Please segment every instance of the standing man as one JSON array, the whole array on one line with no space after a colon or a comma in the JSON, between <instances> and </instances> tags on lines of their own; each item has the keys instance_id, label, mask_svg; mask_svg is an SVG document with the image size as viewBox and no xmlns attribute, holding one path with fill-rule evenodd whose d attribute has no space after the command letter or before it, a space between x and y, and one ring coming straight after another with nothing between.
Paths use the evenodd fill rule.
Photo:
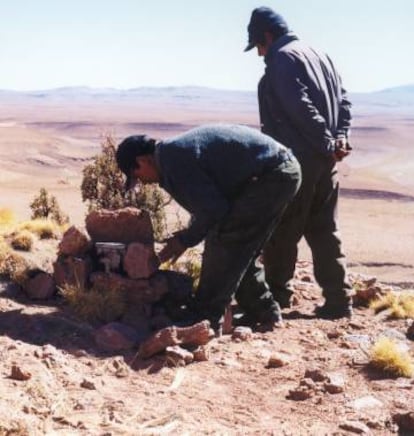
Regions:
<instances>
[{"instance_id":1,"label":"standing man","mask_svg":"<svg viewBox=\"0 0 414 436\"><path fill-rule=\"evenodd\" d=\"M253 10L248 28L248 45L244 51L257 47L258 56L263 56L266 66L264 75L259 83L258 92L261 127L263 131L291 149L301 164L302 174L302 186L264 250L264 261L267 281L275 298L282 307L289 307L292 290L290 284L295 268L298 241L304 236L312 251L315 277L323 292L326 304L316 308L316 315L322 318L333 319L352 316L351 287L346 278L345 256L342 251L336 218L339 187L336 162L341 160L350 153L348 138L351 117L350 110L351 105L342 86L340 77L329 57L316 51L302 42L289 28L284 18L266 6Z\"/></svg>"},{"instance_id":2,"label":"standing man","mask_svg":"<svg viewBox=\"0 0 414 436\"><path fill-rule=\"evenodd\" d=\"M196 128L178 137L158 142L146 136L132 136L127 138L118 146L116 157L118 166L127 177L128 189L138 179L143 183L157 183L193 216L189 226L170 238L159 254L160 261L175 260L187 249L205 240L200 281L194 300L195 320L208 319L214 328L218 328L223 314L233 295L251 323L272 325L281 321L280 307L274 299L265 280L263 271L255 266L255 260L279 221L284 210L297 191L300 181L300 166L290 151L268 136L248 127L228 125L213 125Z\"/></svg>"}]
</instances>

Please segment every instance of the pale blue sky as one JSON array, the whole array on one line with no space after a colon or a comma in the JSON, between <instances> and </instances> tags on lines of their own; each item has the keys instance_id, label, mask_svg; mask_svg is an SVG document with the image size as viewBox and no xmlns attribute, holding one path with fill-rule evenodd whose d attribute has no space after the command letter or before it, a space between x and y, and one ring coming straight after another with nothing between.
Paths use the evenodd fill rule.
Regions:
<instances>
[{"instance_id":1,"label":"pale blue sky","mask_svg":"<svg viewBox=\"0 0 414 436\"><path fill-rule=\"evenodd\" d=\"M263 61L254 51L242 53L247 41L246 28L253 8L262 5L269 6L281 13L300 37L331 56L341 72L345 86L351 91L370 91L414 82L414 0L285 0L264 2L248 0L164 0L0 0L0 89L28 90L81 85L101 87L130 88L144 86L167 86L194 85L220 88L254 90L263 70Z\"/></svg>"}]
</instances>

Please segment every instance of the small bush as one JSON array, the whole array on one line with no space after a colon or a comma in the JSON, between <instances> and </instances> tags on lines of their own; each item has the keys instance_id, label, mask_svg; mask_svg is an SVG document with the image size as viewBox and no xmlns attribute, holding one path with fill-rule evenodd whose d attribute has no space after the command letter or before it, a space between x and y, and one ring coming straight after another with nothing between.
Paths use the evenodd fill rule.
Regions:
<instances>
[{"instance_id":1,"label":"small bush","mask_svg":"<svg viewBox=\"0 0 414 436\"><path fill-rule=\"evenodd\" d=\"M126 305L123 293L117 290L103 291L95 288L87 289L78 284L74 285L65 284L60 290L61 294L78 317L89 322L110 322L116 320L124 313Z\"/></svg>"},{"instance_id":2,"label":"small bush","mask_svg":"<svg viewBox=\"0 0 414 436\"><path fill-rule=\"evenodd\" d=\"M389 314L388 317L392 319L399 319L414 318L414 296L413 292L407 291L398 293L394 292L390 292L383 296L373 301L369 306L377 313L384 310L389 310Z\"/></svg>"},{"instance_id":3,"label":"small bush","mask_svg":"<svg viewBox=\"0 0 414 436\"><path fill-rule=\"evenodd\" d=\"M52 221L48 219L43 219L39 218L33 220L24 222L19 225L19 230L26 230L36 235L41 239L55 239L59 238L61 231L61 227L57 223Z\"/></svg>"},{"instance_id":4,"label":"small bush","mask_svg":"<svg viewBox=\"0 0 414 436\"><path fill-rule=\"evenodd\" d=\"M116 145L112 137L107 136L102 143L101 153L95 156L92 162L84 167L81 186L82 200L87 203L89 211L97 209L106 209L113 210L130 206L149 211L153 225L156 240L161 240L165 237L167 230L166 216L164 207L170 200L166 194L156 185L138 185L138 190L126 193L124 188L125 182L123 173L119 170L116 161Z\"/></svg>"},{"instance_id":5,"label":"small bush","mask_svg":"<svg viewBox=\"0 0 414 436\"><path fill-rule=\"evenodd\" d=\"M370 366L378 370L382 371L388 375L397 377L400 376L409 378L414 375L414 365L408 353L400 351L397 345L391 339L384 337L378 340L373 346L371 351Z\"/></svg>"},{"instance_id":6,"label":"small bush","mask_svg":"<svg viewBox=\"0 0 414 436\"><path fill-rule=\"evenodd\" d=\"M45 188L41 188L39 195L35 197L30 205L32 212L32 219L36 219L41 218L53 220L55 222L60 225L63 225L69 222L68 216L62 212L55 196L49 194Z\"/></svg>"},{"instance_id":7,"label":"small bush","mask_svg":"<svg viewBox=\"0 0 414 436\"><path fill-rule=\"evenodd\" d=\"M30 232L26 230L23 230L14 234L13 234L12 238L10 242L11 246L16 250L29 251L32 249L34 241L33 236Z\"/></svg>"}]
</instances>

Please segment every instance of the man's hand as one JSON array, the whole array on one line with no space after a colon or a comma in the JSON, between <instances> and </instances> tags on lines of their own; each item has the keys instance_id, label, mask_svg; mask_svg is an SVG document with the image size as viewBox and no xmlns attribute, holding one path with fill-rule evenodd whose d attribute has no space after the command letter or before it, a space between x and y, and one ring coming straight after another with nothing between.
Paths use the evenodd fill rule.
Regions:
<instances>
[{"instance_id":1,"label":"man's hand","mask_svg":"<svg viewBox=\"0 0 414 436\"><path fill-rule=\"evenodd\" d=\"M163 263L169 260L173 263L177 261L180 256L186 251L186 247L181 243L177 236L174 236L164 241L166 244L159 253L158 256L161 263Z\"/></svg>"},{"instance_id":2,"label":"man's hand","mask_svg":"<svg viewBox=\"0 0 414 436\"><path fill-rule=\"evenodd\" d=\"M349 155L352 149L352 148L349 144L347 138L343 137L342 137L335 139L335 150L333 154L334 160L337 162L342 161L345 157Z\"/></svg>"}]
</instances>

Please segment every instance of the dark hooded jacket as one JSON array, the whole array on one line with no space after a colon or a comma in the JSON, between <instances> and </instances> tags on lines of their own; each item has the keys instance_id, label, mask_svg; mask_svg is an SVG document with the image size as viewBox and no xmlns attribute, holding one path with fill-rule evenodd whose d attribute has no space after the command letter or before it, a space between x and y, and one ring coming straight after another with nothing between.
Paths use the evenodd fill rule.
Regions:
<instances>
[{"instance_id":1,"label":"dark hooded jacket","mask_svg":"<svg viewBox=\"0 0 414 436\"><path fill-rule=\"evenodd\" d=\"M343 88L340 77L329 57L316 51L303 43L292 33L287 33L276 40L269 49L265 59L266 67L264 75L259 83L258 91L260 115L262 131L293 150L296 156L300 158L310 154L329 155L333 152L333 139L343 136L347 138L350 125L351 116L350 109L351 105Z\"/></svg>"}]
</instances>

